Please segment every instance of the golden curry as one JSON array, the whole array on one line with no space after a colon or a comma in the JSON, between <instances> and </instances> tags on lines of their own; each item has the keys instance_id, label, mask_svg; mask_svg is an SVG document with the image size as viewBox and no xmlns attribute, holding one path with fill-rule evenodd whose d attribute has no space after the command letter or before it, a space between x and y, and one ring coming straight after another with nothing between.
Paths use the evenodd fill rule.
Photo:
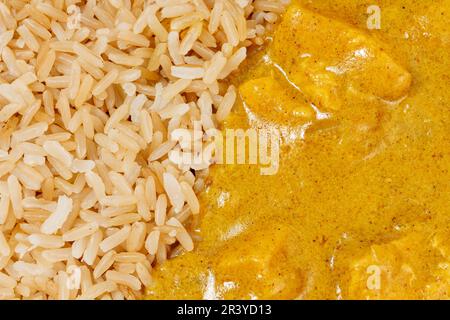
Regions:
<instances>
[{"instance_id":1,"label":"golden curry","mask_svg":"<svg viewBox=\"0 0 450 320\"><path fill-rule=\"evenodd\" d=\"M279 172L272 176L262 176L255 165L217 165L211 172L210 184L202 197L203 213L197 228L200 239L195 250L167 262L154 272L155 285L147 289L148 298L229 299L233 298L252 299L421 299L450 298L450 50L450 1L394 0L377 1L382 13L381 30L367 30L367 8L374 3L370 0L305 0L293 1L263 52L257 52L236 81L242 101L226 122L225 128L266 127L283 128Z\"/></svg>"}]
</instances>

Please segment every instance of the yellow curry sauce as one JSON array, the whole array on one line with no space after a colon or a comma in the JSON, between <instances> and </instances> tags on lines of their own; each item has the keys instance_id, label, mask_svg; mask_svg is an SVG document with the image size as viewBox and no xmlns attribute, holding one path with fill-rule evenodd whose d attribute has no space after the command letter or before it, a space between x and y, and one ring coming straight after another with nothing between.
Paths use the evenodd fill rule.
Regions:
<instances>
[{"instance_id":1,"label":"yellow curry sauce","mask_svg":"<svg viewBox=\"0 0 450 320\"><path fill-rule=\"evenodd\" d=\"M148 289L148 298L180 298L343 299L450 298L450 286L450 79L450 1L394 0L376 1L381 9L381 29L369 31L366 27L368 7L374 3L370 0L306 0L292 2L264 52L255 55L237 81L242 102L226 122L225 128L267 127L280 128L283 133L279 172L272 176L262 176L257 165L217 165L211 172L211 183L202 197L203 211L198 228L200 239L195 250L167 262L153 273L155 285ZM372 281L379 274L379 281Z\"/></svg>"}]
</instances>

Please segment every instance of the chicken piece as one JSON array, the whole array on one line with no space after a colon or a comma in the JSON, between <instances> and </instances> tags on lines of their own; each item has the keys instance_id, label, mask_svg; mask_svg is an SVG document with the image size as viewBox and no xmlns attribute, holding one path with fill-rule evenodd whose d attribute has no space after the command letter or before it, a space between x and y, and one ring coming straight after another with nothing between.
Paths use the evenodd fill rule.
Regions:
<instances>
[{"instance_id":1,"label":"chicken piece","mask_svg":"<svg viewBox=\"0 0 450 320\"><path fill-rule=\"evenodd\" d=\"M441 272L442 267L438 261L441 257L439 252L433 249L429 238L425 232L412 232L404 237L385 244L372 245L369 252L350 266L351 278L348 288L348 298L353 299L425 299L434 296L438 297L441 292L450 292L450 271Z\"/></svg>"},{"instance_id":2,"label":"chicken piece","mask_svg":"<svg viewBox=\"0 0 450 320\"><path fill-rule=\"evenodd\" d=\"M293 238L293 234L286 225L254 224L259 228L253 227L223 242L217 242L213 250L206 254L193 251L163 264L159 270L155 270L152 275L155 280L146 290L147 298L158 299L193 299L292 299L298 297L304 292L306 284L306 273L288 257L301 254Z\"/></svg>"},{"instance_id":3,"label":"chicken piece","mask_svg":"<svg viewBox=\"0 0 450 320\"><path fill-rule=\"evenodd\" d=\"M450 234L449 232L441 231L442 232L437 232L432 238L432 247L438 251L446 260L450 261Z\"/></svg>"},{"instance_id":4,"label":"chicken piece","mask_svg":"<svg viewBox=\"0 0 450 320\"><path fill-rule=\"evenodd\" d=\"M315 110L308 104L306 98L288 86L284 86L272 76L268 76L250 80L242 84L239 89L240 94L247 108L257 117L261 120L284 125L298 125L315 119Z\"/></svg>"},{"instance_id":5,"label":"chicken piece","mask_svg":"<svg viewBox=\"0 0 450 320\"><path fill-rule=\"evenodd\" d=\"M318 107L328 110L339 110L343 103L343 98L349 93L353 95L358 92L363 96L371 95L382 99L395 101L405 96L409 89L411 82L411 75L400 65L384 52L380 45L367 34L346 24L309 11L296 4L292 4L287 11L281 24L275 33L269 51L270 60L285 76L288 80L302 91L308 99Z\"/></svg>"},{"instance_id":6,"label":"chicken piece","mask_svg":"<svg viewBox=\"0 0 450 320\"><path fill-rule=\"evenodd\" d=\"M228 242L226 246L223 250L214 269L218 279L218 283L222 283L222 289L218 290L226 293L227 289L223 288L223 284L230 283L234 283L240 292L251 292L256 297L263 299L291 299L300 295L305 285L304 273L300 270L298 266L292 265L288 258L290 251L289 247L292 240L289 236L291 234L287 227L280 227L261 230L254 230L254 232L248 232ZM230 292L223 294L226 299L228 294L231 297L235 296L231 288Z\"/></svg>"},{"instance_id":7,"label":"chicken piece","mask_svg":"<svg viewBox=\"0 0 450 320\"><path fill-rule=\"evenodd\" d=\"M409 299L419 298L420 294L416 291L418 284L418 276L415 263L419 260L418 254L415 250L416 245L419 241L420 235L413 234L386 244L376 245L371 246L369 252L359 260L355 261L351 267L351 280L349 286L349 299Z\"/></svg>"}]
</instances>

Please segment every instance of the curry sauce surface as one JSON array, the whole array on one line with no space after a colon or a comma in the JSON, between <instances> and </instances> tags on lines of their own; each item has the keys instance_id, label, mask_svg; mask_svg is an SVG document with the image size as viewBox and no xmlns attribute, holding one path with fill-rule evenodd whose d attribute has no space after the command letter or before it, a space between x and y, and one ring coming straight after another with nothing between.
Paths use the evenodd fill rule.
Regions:
<instances>
[{"instance_id":1,"label":"curry sauce surface","mask_svg":"<svg viewBox=\"0 0 450 320\"><path fill-rule=\"evenodd\" d=\"M267 127L280 129L282 134L280 165L277 175L263 176L256 165L216 165L211 172L211 182L201 199L203 211L198 228L200 239L194 252L184 254L162 265L153 273L154 285L148 289L148 298L228 299L232 298L259 299L425 299L450 297L450 89L450 27L450 0L427 1L399 0L378 1L381 11L381 30L366 29L367 9L374 2L366 0L306 0L292 2L264 52L256 53L236 80L242 100L225 124L226 128Z\"/></svg>"}]
</instances>

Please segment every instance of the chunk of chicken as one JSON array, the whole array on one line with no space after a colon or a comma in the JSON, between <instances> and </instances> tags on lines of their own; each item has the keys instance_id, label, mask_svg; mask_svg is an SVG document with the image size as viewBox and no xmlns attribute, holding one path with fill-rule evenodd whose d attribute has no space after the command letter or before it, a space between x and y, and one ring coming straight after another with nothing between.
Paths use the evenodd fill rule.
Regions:
<instances>
[{"instance_id":1,"label":"chunk of chicken","mask_svg":"<svg viewBox=\"0 0 450 320\"><path fill-rule=\"evenodd\" d=\"M252 292L254 296L263 299L291 299L300 295L304 287L305 283L304 274L299 270L299 266L292 265L288 258L289 254L289 242L292 241L288 228L284 227L274 227L270 229L258 230L253 230L256 232L248 232L230 241L223 250L214 269L221 283L234 282L240 291ZM232 292L229 293L233 296Z\"/></svg>"},{"instance_id":2,"label":"chunk of chicken","mask_svg":"<svg viewBox=\"0 0 450 320\"><path fill-rule=\"evenodd\" d=\"M414 298L413 296L409 297L404 296L406 292L409 296L413 293L412 288L416 279L416 274L408 256L403 250L409 248L404 246L410 241L403 239L402 240L380 245L373 245L365 256L354 262L351 268L351 280L349 286L349 299L389 299Z\"/></svg>"},{"instance_id":3,"label":"chunk of chicken","mask_svg":"<svg viewBox=\"0 0 450 320\"><path fill-rule=\"evenodd\" d=\"M269 49L269 57L276 67L282 70L288 80L296 86L315 104L319 107L335 110L339 109L343 103L342 98L349 92L358 92L364 95L372 95L385 100L398 100L407 94L411 83L411 75L400 65L384 52L381 46L367 34L342 22L314 13L294 3L289 8L273 37L274 40Z\"/></svg>"},{"instance_id":4,"label":"chunk of chicken","mask_svg":"<svg viewBox=\"0 0 450 320\"><path fill-rule=\"evenodd\" d=\"M283 86L280 81L271 76L267 76L247 81L239 87L240 94L246 106L255 116L264 121L274 122L278 124L291 125L298 125L310 121L315 118L315 114L314 110L307 102L304 96L287 86Z\"/></svg>"},{"instance_id":5,"label":"chunk of chicken","mask_svg":"<svg viewBox=\"0 0 450 320\"><path fill-rule=\"evenodd\" d=\"M435 236L430 238L426 232L415 231L402 238L387 243L371 246L369 252L350 266L351 278L348 288L348 298L353 299L442 299L450 297L450 261L446 258L447 248L441 247Z\"/></svg>"}]
</instances>

